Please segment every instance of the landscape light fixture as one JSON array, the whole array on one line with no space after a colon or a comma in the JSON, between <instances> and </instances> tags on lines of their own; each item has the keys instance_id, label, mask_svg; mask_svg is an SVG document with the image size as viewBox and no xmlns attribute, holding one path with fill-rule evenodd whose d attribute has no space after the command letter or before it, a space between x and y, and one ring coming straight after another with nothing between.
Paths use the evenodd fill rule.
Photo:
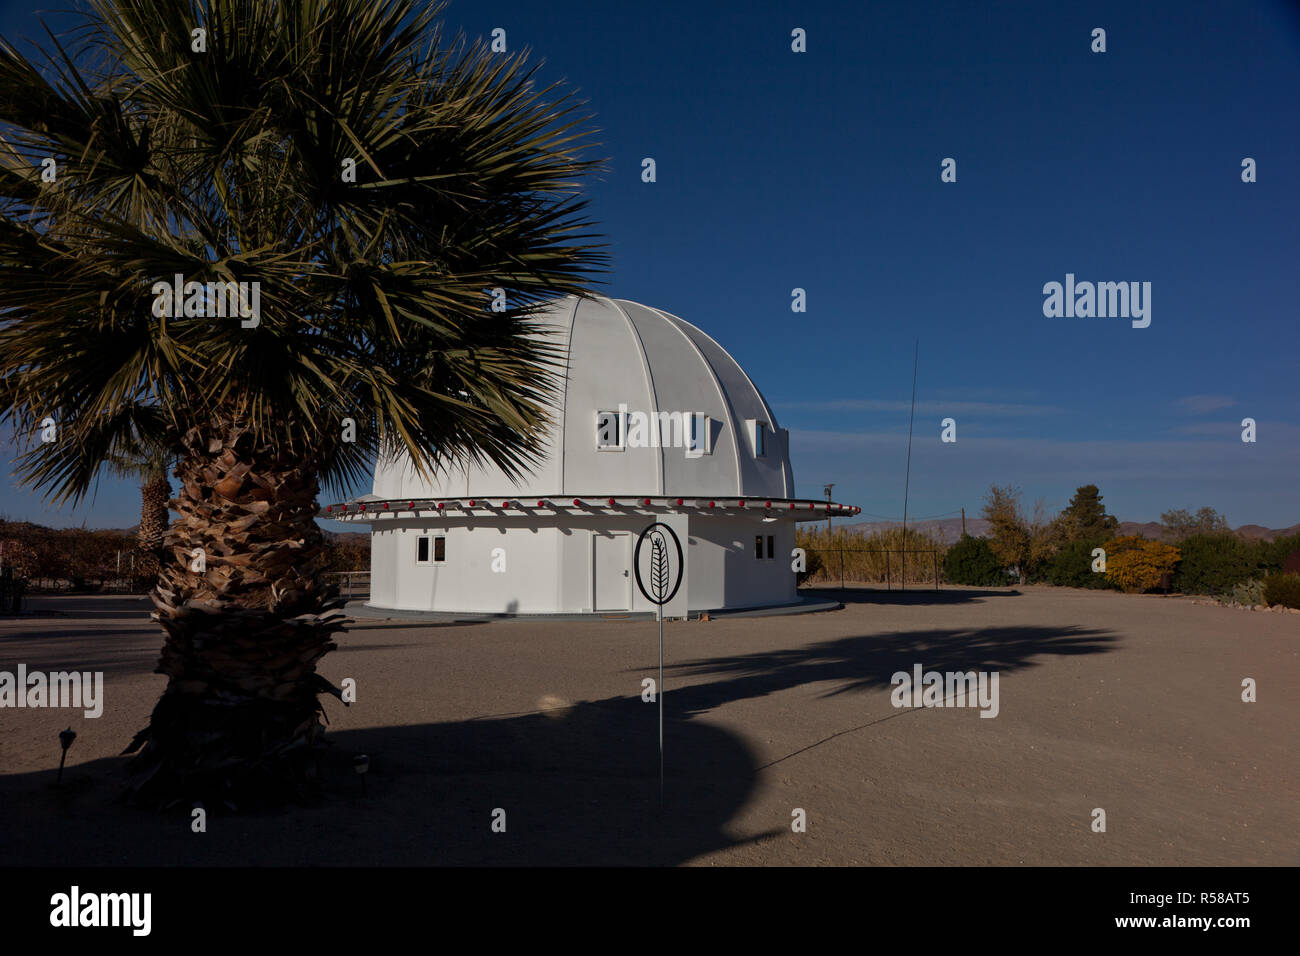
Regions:
<instances>
[{"instance_id":1,"label":"landscape light fixture","mask_svg":"<svg viewBox=\"0 0 1300 956\"><path fill-rule=\"evenodd\" d=\"M60 744L62 752L58 772L56 779L56 786L61 785L61 781L67 752L77 735L70 727L58 734Z\"/></svg>"}]
</instances>

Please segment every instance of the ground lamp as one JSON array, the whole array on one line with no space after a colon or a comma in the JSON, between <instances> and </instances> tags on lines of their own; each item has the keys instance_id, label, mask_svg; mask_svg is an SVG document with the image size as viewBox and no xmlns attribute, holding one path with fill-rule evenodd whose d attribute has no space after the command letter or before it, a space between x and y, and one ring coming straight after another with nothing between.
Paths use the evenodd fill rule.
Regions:
<instances>
[{"instance_id":1,"label":"ground lamp","mask_svg":"<svg viewBox=\"0 0 1300 956\"><path fill-rule=\"evenodd\" d=\"M353 763L354 771L359 775L361 775L363 794L366 793L366 775L369 768L370 758L365 754L354 756Z\"/></svg>"},{"instance_id":2,"label":"ground lamp","mask_svg":"<svg viewBox=\"0 0 1300 956\"><path fill-rule=\"evenodd\" d=\"M56 779L56 785L61 785L61 781L67 752L77 735L70 727L62 731L58 736L62 752L58 772Z\"/></svg>"}]
</instances>

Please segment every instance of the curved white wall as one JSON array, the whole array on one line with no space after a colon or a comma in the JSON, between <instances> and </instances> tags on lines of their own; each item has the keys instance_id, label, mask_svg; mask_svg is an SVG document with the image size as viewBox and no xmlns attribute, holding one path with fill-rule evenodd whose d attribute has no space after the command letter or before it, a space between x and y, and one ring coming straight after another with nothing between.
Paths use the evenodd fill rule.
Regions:
<instances>
[{"instance_id":1,"label":"curved white wall","mask_svg":"<svg viewBox=\"0 0 1300 956\"><path fill-rule=\"evenodd\" d=\"M562 524L548 519L459 517L432 521L415 518L376 521L372 535L372 583L370 605L390 609L532 614L654 610L635 586L631 565L632 547L651 518L629 515L580 518ZM682 588L686 609L695 611L788 604L796 600L796 581L790 565L795 530L792 521L770 521L738 516L690 516L688 533L681 535L686 567ZM446 536L444 563L417 564L417 540L421 535ZM600 607L599 589L602 575L606 585L616 581L630 600L616 606ZM754 536L769 536L774 536L774 558L754 557ZM494 550L504 550L504 571L493 571ZM619 543L599 550L594 538Z\"/></svg>"}]
</instances>

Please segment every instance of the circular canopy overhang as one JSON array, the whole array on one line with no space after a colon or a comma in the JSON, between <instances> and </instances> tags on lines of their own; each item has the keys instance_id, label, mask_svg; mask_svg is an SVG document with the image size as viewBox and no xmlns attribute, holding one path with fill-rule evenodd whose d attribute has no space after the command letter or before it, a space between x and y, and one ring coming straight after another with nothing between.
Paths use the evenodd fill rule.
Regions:
<instances>
[{"instance_id":1,"label":"circular canopy overhang","mask_svg":"<svg viewBox=\"0 0 1300 956\"><path fill-rule=\"evenodd\" d=\"M862 509L855 506L813 499L787 499L756 497L715 498L658 496L586 496L575 498L557 496L536 498L423 498L400 500L365 499L327 505L317 515L323 518L364 522L405 516L439 518L473 515L484 517L513 515L542 516L565 514L604 515L669 513L728 514L752 513L762 517L799 521L820 520L829 517L858 515Z\"/></svg>"}]
</instances>

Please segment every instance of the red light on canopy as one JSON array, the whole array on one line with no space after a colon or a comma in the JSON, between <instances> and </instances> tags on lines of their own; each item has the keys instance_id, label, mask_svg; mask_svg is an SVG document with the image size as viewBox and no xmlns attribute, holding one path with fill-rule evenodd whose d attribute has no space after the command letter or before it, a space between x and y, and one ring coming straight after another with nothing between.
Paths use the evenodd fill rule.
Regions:
<instances>
[{"instance_id":1,"label":"red light on canopy","mask_svg":"<svg viewBox=\"0 0 1300 956\"><path fill-rule=\"evenodd\" d=\"M681 498L677 498L676 500L676 504L679 508L683 505L684 501L685 500Z\"/></svg>"},{"instance_id":2,"label":"red light on canopy","mask_svg":"<svg viewBox=\"0 0 1300 956\"><path fill-rule=\"evenodd\" d=\"M765 505L766 508L771 508L772 506L772 501L770 500L766 500Z\"/></svg>"},{"instance_id":3,"label":"red light on canopy","mask_svg":"<svg viewBox=\"0 0 1300 956\"><path fill-rule=\"evenodd\" d=\"M328 513L332 513L332 506L327 506L326 511Z\"/></svg>"},{"instance_id":4,"label":"red light on canopy","mask_svg":"<svg viewBox=\"0 0 1300 956\"><path fill-rule=\"evenodd\" d=\"M609 507L614 507L616 502L615 503L615 498L611 497L607 499Z\"/></svg>"},{"instance_id":5,"label":"red light on canopy","mask_svg":"<svg viewBox=\"0 0 1300 956\"><path fill-rule=\"evenodd\" d=\"M716 502L711 500L708 504L708 508L712 508L716 507Z\"/></svg>"},{"instance_id":6,"label":"red light on canopy","mask_svg":"<svg viewBox=\"0 0 1300 956\"><path fill-rule=\"evenodd\" d=\"M651 503L651 498L644 498L642 502L644 506L648 507Z\"/></svg>"},{"instance_id":7,"label":"red light on canopy","mask_svg":"<svg viewBox=\"0 0 1300 956\"><path fill-rule=\"evenodd\" d=\"M580 499L574 498L573 503L574 507L582 507L582 503Z\"/></svg>"}]
</instances>

